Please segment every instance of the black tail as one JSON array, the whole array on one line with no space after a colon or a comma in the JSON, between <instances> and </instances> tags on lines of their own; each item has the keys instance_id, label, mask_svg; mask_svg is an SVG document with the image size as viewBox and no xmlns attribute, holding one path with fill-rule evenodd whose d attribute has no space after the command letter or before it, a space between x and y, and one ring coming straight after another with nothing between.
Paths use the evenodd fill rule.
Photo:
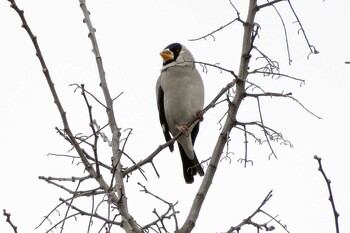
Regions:
<instances>
[{"instance_id":1,"label":"black tail","mask_svg":"<svg viewBox=\"0 0 350 233\"><path fill-rule=\"evenodd\" d=\"M178 144L179 149L182 161L183 168L183 172L184 178L187 184L193 183L194 179L194 175L198 174L201 176L205 175L203 169L200 164L194 151L194 158L193 160L189 159L189 158L180 144Z\"/></svg>"}]
</instances>

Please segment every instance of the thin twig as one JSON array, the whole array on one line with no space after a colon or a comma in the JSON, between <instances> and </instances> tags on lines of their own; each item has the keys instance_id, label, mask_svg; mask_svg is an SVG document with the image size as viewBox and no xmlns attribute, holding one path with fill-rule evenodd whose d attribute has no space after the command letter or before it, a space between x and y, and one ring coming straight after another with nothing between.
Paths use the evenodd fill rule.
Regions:
<instances>
[{"instance_id":1,"label":"thin twig","mask_svg":"<svg viewBox=\"0 0 350 233\"><path fill-rule=\"evenodd\" d=\"M268 2L264 4L262 4L258 6L257 5L258 10L259 10L265 7L272 6L277 3L282 1L286 1L284 0L273 0L275 1Z\"/></svg>"},{"instance_id":2,"label":"thin twig","mask_svg":"<svg viewBox=\"0 0 350 233\"><path fill-rule=\"evenodd\" d=\"M91 206L91 213L88 223L88 228L87 233L89 233L91 228L91 226L93 222L92 220L93 218L94 208L95 210L94 206L95 208L95 197L93 194L91 197L92 201ZM108 220L110 219L108 216ZM97 213L97 208L96 211Z\"/></svg>"},{"instance_id":3,"label":"thin twig","mask_svg":"<svg viewBox=\"0 0 350 233\"><path fill-rule=\"evenodd\" d=\"M52 223L49 218L50 216L53 212L57 212L58 214L59 215L60 215L60 211L59 213L58 209L62 204L63 206L63 203L59 203L56 207L51 210L45 217L44 215L44 219L38 224L39 225L34 228L37 229L47 220L47 222L48 220L51 226L52 224Z\"/></svg>"},{"instance_id":4,"label":"thin twig","mask_svg":"<svg viewBox=\"0 0 350 233\"><path fill-rule=\"evenodd\" d=\"M309 41L305 31L298 16L295 11L292 5L290 0L288 0L288 3L297 21L296 21L298 24L300 28L298 32L299 34L299 31L302 31L303 35L310 50L310 52L308 56L307 55L308 59L310 55L313 54L317 54L320 52L316 50L315 46L311 45Z\"/></svg>"},{"instance_id":5,"label":"thin twig","mask_svg":"<svg viewBox=\"0 0 350 233\"><path fill-rule=\"evenodd\" d=\"M244 139L245 149L245 153L244 164L245 169L248 161L248 143L247 136L246 125L243 125L244 131L244 135L245 141Z\"/></svg>"},{"instance_id":6,"label":"thin twig","mask_svg":"<svg viewBox=\"0 0 350 233\"><path fill-rule=\"evenodd\" d=\"M75 213L69 216L67 216L67 218L60 221L53 225L52 226L52 227L47 230L46 229L46 233L50 233L53 232L53 228L54 229L58 226L64 221L66 221L71 218L74 217L76 221L76 216L80 214L81 213Z\"/></svg>"},{"instance_id":7,"label":"thin twig","mask_svg":"<svg viewBox=\"0 0 350 233\"><path fill-rule=\"evenodd\" d=\"M79 85L75 83L68 85L71 86L76 86L76 89L75 90L79 88L80 89L84 88L84 92L85 92L93 98L97 102L106 109L108 108L94 95L83 87L85 85L83 84Z\"/></svg>"},{"instance_id":8,"label":"thin twig","mask_svg":"<svg viewBox=\"0 0 350 233\"><path fill-rule=\"evenodd\" d=\"M258 98L260 96L265 96L284 97L289 98L298 103L302 108L315 117L319 119L323 119L322 118L314 113L306 107L297 99L292 96L292 93L285 93L287 94L279 93L266 92L264 93L254 94L250 93L246 93L245 96L250 97Z\"/></svg>"},{"instance_id":9,"label":"thin twig","mask_svg":"<svg viewBox=\"0 0 350 233\"><path fill-rule=\"evenodd\" d=\"M77 181L83 181L91 178L91 176L89 175L82 177L77 177L73 176L69 178L65 178L51 177L46 177L48 178L41 176L39 176L39 179L48 180L66 181L74 182Z\"/></svg>"},{"instance_id":10,"label":"thin twig","mask_svg":"<svg viewBox=\"0 0 350 233\"><path fill-rule=\"evenodd\" d=\"M99 167L98 152L97 154L98 139L99 137L94 126L94 120L92 114L92 107L89 103L89 102L85 93L85 86L86 85L82 84L81 85L82 92L81 93L83 96L88 109L89 119L90 120L89 125L92 131L92 133L94 136L94 142L92 146L91 145L93 152L95 161L96 169L97 176L101 176L100 170Z\"/></svg>"},{"instance_id":11,"label":"thin twig","mask_svg":"<svg viewBox=\"0 0 350 233\"><path fill-rule=\"evenodd\" d=\"M242 226L249 224L251 224L259 228L260 224L254 224L254 222L252 220L253 217L260 212L262 207L267 203L272 196L272 189L267 195L259 206L248 218L244 219L241 223L234 227L232 227L226 232L229 233L233 233L234 231L239 232Z\"/></svg>"},{"instance_id":12,"label":"thin twig","mask_svg":"<svg viewBox=\"0 0 350 233\"><path fill-rule=\"evenodd\" d=\"M275 69L279 74L280 67L278 62L273 60L267 55L255 46L251 47L253 48L262 56L255 59L257 60L261 58L265 59L267 63L266 66L263 67L264 70L267 70L267 72L271 72L272 73Z\"/></svg>"},{"instance_id":13,"label":"thin twig","mask_svg":"<svg viewBox=\"0 0 350 233\"><path fill-rule=\"evenodd\" d=\"M271 151L271 155L270 153L269 158L269 160L272 154L277 160L277 156L271 144L266 130L265 131L265 126L263 120L261 106L259 98L255 98L257 99L258 110L261 124L262 124L265 137L269 147Z\"/></svg>"},{"instance_id":14,"label":"thin twig","mask_svg":"<svg viewBox=\"0 0 350 233\"><path fill-rule=\"evenodd\" d=\"M69 205L70 205L71 208L77 211L78 213L79 214L85 216L83 215L88 216L93 216L93 217L101 220L110 224L112 224L120 226L121 224L120 222L116 222L112 220L107 219L96 213L90 213L82 210L73 205L71 205L70 204L70 203L65 200L61 198L59 200L67 205Z\"/></svg>"},{"instance_id":15,"label":"thin twig","mask_svg":"<svg viewBox=\"0 0 350 233\"><path fill-rule=\"evenodd\" d=\"M80 179L79 181L76 188L72 198L71 199L68 206L67 207L66 213L65 214L62 220L63 220L61 230L60 232L62 233L64 229L64 227L69 211L72 204L75 199L75 194L78 190L82 181Z\"/></svg>"},{"instance_id":16,"label":"thin twig","mask_svg":"<svg viewBox=\"0 0 350 233\"><path fill-rule=\"evenodd\" d=\"M292 62L292 61L290 53L288 38L288 36L286 26L285 24L282 16L277 9L275 5L272 5L272 6L276 12L279 17L283 27L285 38L286 47L288 56L288 61L290 66ZM284 1L286 0L282 0Z\"/></svg>"},{"instance_id":17,"label":"thin twig","mask_svg":"<svg viewBox=\"0 0 350 233\"><path fill-rule=\"evenodd\" d=\"M138 185L142 187L142 191L141 189L140 191L150 195L159 200L163 202L169 206L168 210L163 214L160 216L156 211L156 209L154 209L153 213L155 213L158 219L142 227L143 230L147 229L154 225L157 225L158 222L160 222L162 226L162 229L166 229L164 224L163 221L165 219L169 219L172 217L174 218L176 226L178 225L176 215L176 214L180 213L177 211L176 212L174 207L177 205L177 201L175 204L173 204L154 194L147 189L146 186L145 186L138 182ZM175 228L178 229L178 227Z\"/></svg>"},{"instance_id":18,"label":"thin twig","mask_svg":"<svg viewBox=\"0 0 350 233\"><path fill-rule=\"evenodd\" d=\"M240 18L240 13L233 3L232 4L232 0L229 0L229 2L232 7L235 11L238 18Z\"/></svg>"},{"instance_id":19,"label":"thin twig","mask_svg":"<svg viewBox=\"0 0 350 233\"><path fill-rule=\"evenodd\" d=\"M265 76L273 76L271 77L277 76L278 78L283 77L295 80L300 82L300 87L303 84L305 84L305 80L294 77L290 75L283 74L278 72L272 72L262 71L258 69L256 69L248 73L251 74L256 74L254 73L263 74Z\"/></svg>"},{"instance_id":20,"label":"thin twig","mask_svg":"<svg viewBox=\"0 0 350 233\"><path fill-rule=\"evenodd\" d=\"M268 213L263 210L260 210L260 212L270 217L272 219L269 221L274 221L278 224L288 233L290 233L287 228L287 225L281 223L281 221L276 219L278 217L276 216L274 217Z\"/></svg>"},{"instance_id":21,"label":"thin twig","mask_svg":"<svg viewBox=\"0 0 350 233\"><path fill-rule=\"evenodd\" d=\"M336 232L339 233L339 224L338 222L339 214L336 210L335 204L331 187L331 180L328 178L327 177L321 163L322 158L315 155L314 158L315 159L318 161L319 168L318 169L322 174L324 179L326 182L329 194L329 200L331 203L332 208L334 216Z\"/></svg>"},{"instance_id":22,"label":"thin twig","mask_svg":"<svg viewBox=\"0 0 350 233\"><path fill-rule=\"evenodd\" d=\"M215 38L213 34L214 34L219 31L224 29L224 28L228 26L236 21L241 21L240 18L235 18L235 19L226 24L222 26L221 26L215 30L203 36L193 39L188 39L188 41L197 41L203 39L207 40L205 39L210 36L211 37L212 37L215 42Z\"/></svg>"},{"instance_id":23,"label":"thin twig","mask_svg":"<svg viewBox=\"0 0 350 233\"><path fill-rule=\"evenodd\" d=\"M235 77L235 78L239 78L238 77L233 70L230 70L222 67L216 64L207 63L205 62L195 61L192 63L199 64L203 67L203 68L206 73L207 70L207 66L213 67L219 69L220 71L224 71L229 73Z\"/></svg>"}]
</instances>

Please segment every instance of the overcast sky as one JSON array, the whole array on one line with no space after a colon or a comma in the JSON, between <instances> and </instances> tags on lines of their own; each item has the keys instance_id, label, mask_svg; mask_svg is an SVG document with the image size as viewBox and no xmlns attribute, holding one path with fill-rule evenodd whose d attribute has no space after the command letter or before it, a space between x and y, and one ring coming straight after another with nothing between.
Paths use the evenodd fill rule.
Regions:
<instances>
[{"instance_id":1,"label":"overcast sky","mask_svg":"<svg viewBox=\"0 0 350 233\"><path fill-rule=\"evenodd\" d=\"M266 143L260 146L249 137L248 157L255 162L246 168L236 161L244 156L244 138L240 130L232 130L229 158L221 162L195 228L194 232L223 232L238 224L255 210L269 191L273 189L273 197L263 209L287 225L290 232L311 232L326 233L335 232L333 216L326 185L313 158L315 154L323 158L324 169L331 180L335 202L338 211L341 232L350 232L349 143L350 65L344 63L350 60L349 40L350 2L346 0L326 0L292 1L310 42L320 53L308 56L310 51L286 2L276 5L284 19L292 62L289 66L283 27L273 7L259 11L256 18L261 27L260 36L255 43L259 49L279 63L281 72L302 79L304 83L286 78L274 79L258 76L250 77L250 81L255 82L266 91L291 93L308 109L323 119L318 119L303 109L297 102L284 98L271 98L261 99L264 123L282 133L292 143L293 148L276 143L272 144L279 159L269 158L270 151ZM243 26L235 23L205 40L194 42L187 41L204 35L237 18L235 12L228 1L147 1L117 1L102 0L87 2L99 44L109 86L113 96L123 93L115 103L117 124L123 129L134 128L125 150L136 161L146 157L164 141L158 119L155 97L155 84L162 66L159 51L172 42L180 42L188 47L198 61L217 63L238 73ZM47 223L37 230L33 230L58 202L59 197L69 197L66 193L38 179L39 175L60 177L81 176L83 169L70 159L46 155L50 153L66 154L70 147L55 131L55 127L63 127L29 37L22 28L18 15L10 7L8 1L0 1L1 52L0 61L0 134L2 167L0 171L1 196L0 207L12 213L12 219L20 232L43 232L51 226ZM36 36L74 133L89 133L87 112L81 95L70 84L85 84L86 88L102 99L96 65L78 1L55 1L34 0L16 2L24 10L28 23ZM178 150L171 154L165 149L154 161L161 178L157 178L150 165L145 166L148 182L137 173L127 184L131 212L142 226L155 218L152 212L155 205L152 199L139 191L138 181L172 203L179 200L180 224L184 219L202 178L197 177L193 185L186 185L183 179ZM210 157L220 130L218 122L225 112L226 102L206 113L195 147L200 161ZM205 84L207 104L233 77L214 69L201 73ZM241 122L259 120L256 100L244 100L237 116ZM98 122L102 125L106 122L105 110L94 102L93 111ZM246 19L246 0L232 1L241 13L241 18ZM0 232L13 232L3 216L0 221ZM251 70L260 66L263 61L252 59ZM261 136L260 130L252 127L251 131ZM277 232L286 232L275 224ZM57 215L50 220L59 221Z\"/></svg>"}]
</instances>

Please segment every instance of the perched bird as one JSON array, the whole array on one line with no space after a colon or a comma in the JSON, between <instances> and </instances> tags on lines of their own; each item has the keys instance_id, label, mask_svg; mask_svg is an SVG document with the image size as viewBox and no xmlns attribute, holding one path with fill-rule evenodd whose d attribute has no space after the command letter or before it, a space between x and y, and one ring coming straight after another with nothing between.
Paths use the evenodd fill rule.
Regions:
<instances>
[{"instance_id":1,"label":"perched bird","mask_svg":"<svg viewBox=\"0 0 350 233\"><path fill-rule=\"evenodd\" d=\"M204 89L203 82L199 73L195 67L193 55L190 52L184 45L177 43L172 43L159 53L163 59L163 65L160 76L157 81L156 86L157 103L158 107L160 121L166 141L171 139L169 132L174 136L180 131L182 134L177 140L183 166L183 173L186 183L193 183L194 179L194 175L198 174L203 177L204 172L198 160L193 148L199 129L199 120L189 128L185 124L197 116L202 117L202 111L204 103ZM174 146L170 144L169 148L172 153L174 149Z\"/></svg>"}]
</instances>

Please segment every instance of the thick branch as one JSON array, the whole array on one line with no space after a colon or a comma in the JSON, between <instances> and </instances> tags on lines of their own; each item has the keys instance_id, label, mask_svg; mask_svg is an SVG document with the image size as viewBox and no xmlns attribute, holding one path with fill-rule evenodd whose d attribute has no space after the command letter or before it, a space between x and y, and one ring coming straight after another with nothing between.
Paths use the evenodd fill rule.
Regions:
<instances>
[{"instance_id":1,"label":"thick branch","mask_svg":"<svg viewBox=\"0 0 350 233\"><path fill-rule=\"evenodd\" d=\"M120 160L122 153L120 149L120 138L121 134L116 122L113 106L113 102L108 88L104 70L103 65L102 59L95 34L95 30L90 19L90 14L88 10L86 5L85 0L79 0L82 11L84 15L84 21L88 27L89 33L89 37L91 41L93 48L93 52L95 56L98 69L99 72L100 84L104 95L107 108L107 114L109 125L112 135L112 159L116 184L115 188L120 200L114 202L117 206L126 224L122 224L122 226L128 233L129 231L136 232L141 232L141 231L133 217L129 214L126 195L125 192L125 188L123 179L124 177Z\"/></svg>"},{"instance_id":2,"label":"thick branch","mask_svg":"<svg viewBox=\"0 0 350 233\"><path fill-rule=\"evenodd\" d=\"M243 43L238 77L236 80L236 92L233 100L229 107L227 117L214 149L209 165L200 187L195 197L188 216L183 226L179 229L178 233L192 232L199 214L200 210L209 189L212 183L213 178L216 172L216 170L231 130L236 124L236 117L240 104L244 97L245 87L245 83L248 73L248 65L251 57L250 52L251 51L253 42L252 37L254 25L254 20L257 8L257 0L250 0L248 11L247 19L244 25Z\"/></svg>"}]
</instances>

